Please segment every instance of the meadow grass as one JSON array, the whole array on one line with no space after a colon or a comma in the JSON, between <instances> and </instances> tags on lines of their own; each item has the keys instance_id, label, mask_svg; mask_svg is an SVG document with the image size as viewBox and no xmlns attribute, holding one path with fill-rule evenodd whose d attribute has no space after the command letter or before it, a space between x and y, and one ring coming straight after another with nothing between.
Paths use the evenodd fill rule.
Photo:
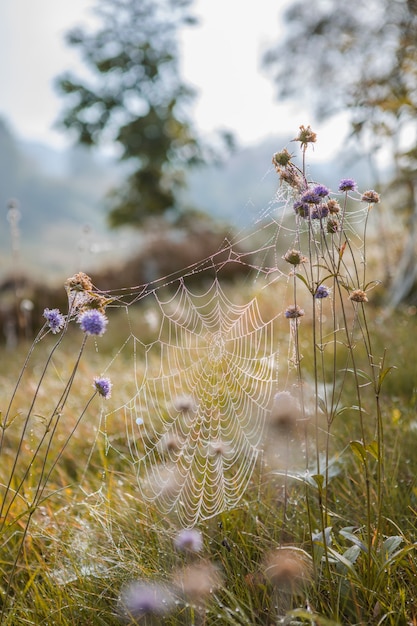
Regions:
<instances>
[{"instance_id":1,"label":"meadow grass","mask_svg":"<svg viewBox=\"0 0 417 626\"><path fill-rule=\"evenodd\" d=\"M154 365L157 369L171 338L172 326L146 330L144 305L129 309L129 324L141 326L143 353L126 342L126 310L96 290L82 272L66 282L70 308L53 335L50 316L33 345L20 345L13 354L4 350L0 364L0 382L2 390L0 559L1 623L61 625L162 624L173 625L372 624L408 625L417 623L416 497L416 385L417 356L409 345L416 329L416 312L412 307L390 314L368 300L376 283L368 280L367 227L377 196L358 197L353 180L345 179L339 191L339 207L332 206L329 190L306 179L306 150L316 139L310 128L300 127L302 166L297 168L287 150L273 156L277 173L292 195L296 228L279 264L287 268L285 281L272 281L256 296L262 318L273 320L274 340L285 356L273 354L278 374L258 458L244 493L236 506L199 519L187 530L197 533L181 545L181 525L175 514L161 514L159 502L143 499L130 430L123 417L124 399L135 397L139 382ZM237 303L246 301L251 290L248 281L227 287L229 298ZM224 374L222 346L218 343L210 352L212 370ZM257 369L247 370L259 380L241 393L254 394L265 371L262 358ZM155 447L157 463L175 453ZM114 394L110 395L105 383L109 361ZM348 210L348 202L365 201L365 208ZM158 342L163 347L152 356L147 347ZM241 347L242 360L251 360L251 351ZM134 451L140 454L147 446L134 441ZM362 232L351 224L351 215L358 217ZM216 457L228 454L217 441ZM259 344L253 340L252 352L259 352ZM92 319L81 320L87 310ZM211 402L207 392L201 402Z\"/></svg>"}]
</instances>

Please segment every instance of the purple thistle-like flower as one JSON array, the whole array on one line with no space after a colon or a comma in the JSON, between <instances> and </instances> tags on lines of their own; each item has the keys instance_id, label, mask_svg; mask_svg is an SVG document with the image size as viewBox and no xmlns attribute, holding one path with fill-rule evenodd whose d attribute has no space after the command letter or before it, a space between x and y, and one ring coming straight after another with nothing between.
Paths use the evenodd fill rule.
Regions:
<instances>
[{"instance_id":1,"label":"purple thistle-like flower","mask_svg":"<svg viewBox=\"0 0 417 626\"><path fill-rule=\"evenodd\" d=\"M95 377L93 386L99 394L106 399L109 399L111 396L112 384L109 378L99 377Z\"/></svg>"},{"instance_id":2,"label":"purple thistle-like flower","mask_svg":"<svg viewBox=\"0 0 417 626\"><path fill-rule=\"evenodd\" d=\"M304 316L305 313L303 309L302 309L297 305L289 305L285 311L285 317L288 319L296 319L300 317Z\"/></svg>"},{"instance_id":3,"label":"purple thistle-like flower","mask_svg":"<svg viewBox=\"0 0 417 626\"><path fill-rule=\"evenodd\" d=\"M330 289L326 286L322 284L318 286L314 295L314 298L320 299L327 298L330 294Z\"/></svg>"},{"instance_id":4,"label":"purple thistle-like flower","mask_svg":"<svg viewBox=\"0 0 417 626\"><path fill-rule=\"evenodd\" d=\"M348 191L355 191L357 186L356 183L353 179L348 178L340 180L339 187L338 186L339 191L343 192Z\"/></svg>"},{"instance_id":5,"label":"purple thistle-like flower","mask_svg":"<svg viewBox=\"0 0 417 626\"><path fill-rule=\"evenodd\" d=\"M187 552L200 552L203 546L203 541L202 536L200 532L194 529L184 529L178 533L174 541L175 548L180 551Z\"/></svg>"},{"instance_id":6,"label":"purple thistle-like flower","mask_svg":"<svg viewBox=\"0 0 417 626\"><path fill-rule=\"evenodd\" d=\"M305 219L309 218L309 212L310 212L308 204L300 200L296 200L298 201L295 201L293 207L296 214Z\"/></svg>"},{"instance_id":7,"label":"purple thistle-like flower","mask_svg":"<svg viewBox=\"0 0 417 626\"><path fill-rule=\"evenodd\" d=\"M312 190L313 194L314 193L321 198L329 195L330 191L328 188L323 185L316 185Z\"/></svg>"},{"instance_id":8,"label":"purple thistle-like flower","mask_svg":"<svg viewBox=\"0 0 417 626\"><path fill-rule=\"evenodd\" d=\"M326 204L321 204L317 206L312 210L310 215L311 219L322 219L328 216L329 212L329 210Z\"/></svg>"},{"instance_id":9,"label":"purple thistle-like flower","mask_svg":"<svg viewBox=\"0 0 417 626\"><path fill-rule=\"evenodd\" d=\"M82 331L89 335L102 336L105 332L108 321L107 317L101 312L95 309L85 311L78 316L78 322L80 325Z\"/></svg>"},{"instance_id":10,"label":"purple thistle-like flower","mask_svg":"<svg viewBox=\"0 0 417 626\"><path fill-rule=\"evenodd\" d=\"M51 330L53 334L55 334L61 331L65 324L65 320L64 316L60 313L59 309L52 309L45 308L44 313L43 311L43 316L46 320L47 324Z\"/></svg>"},{"instance_id":11,"label":"purple thistle-like flower","mask_svg":"<svg viewBox=\"0 0 417 626\"><path fill-rule=\"evenodd\" d=\"M147 615L162 616L168 614L174 605L174 598L172 592L166 587L160 584L143 581L138 581L130 584L124 591L122 595L122 605L129 615L135 618L140 618Z\"/></svg>"},{"instance_id":12,"label":"purple thistle-like flower","mask_svg":"<svg viewBox=\"0 0 417 626\"><path fill-rule=\"evenodd\" d=\"M320 203L321 198L315 191L315 189L309 189L303 193L301 197L301 201L305 203L312 204L316 204Z\"/></svg>"}]
</instances>

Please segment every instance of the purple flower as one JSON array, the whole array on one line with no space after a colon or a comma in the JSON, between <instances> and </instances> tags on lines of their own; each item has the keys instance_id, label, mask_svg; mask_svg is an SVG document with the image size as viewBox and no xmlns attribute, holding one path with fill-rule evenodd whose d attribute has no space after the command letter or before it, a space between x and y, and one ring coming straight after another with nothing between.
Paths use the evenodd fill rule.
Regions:
<instances>
[{"instance_id":1,"label":"purple flower","mask_svg":"<svg viewBox=\"0 0 417 626\"><path fill-rule=\"evenodd\" d=\"M295 200L293 207L296 214L305 219L309 217L309 205L301 200L297 200L296 202Z\"/></svg>"},{"instance_id":2,"label":"purple flower","mask_svg":"<svg viewBox=\"0 0 417 626\"><path fill-rule=\"evenodd\" d=\"M354 191L356 188L356 182L352 179L346 178L348 179L343 179L340 181L338 189L343 192L346 191Z\"/></svg>"},{"instance_id":3,"label":"purple flower","mask_svg":"<svg viewBox=\"0 0 417 626\"><path fill-rule=\"evenodd\" d=\"M312 192L321 198L329 195L330 192L328 188L322 185L318 185L313 188Z\"/></svg>"},{"instance_id":4,"label":"purple flower","mask_svg":"<svg viewBox=\"0 0 417 626\"><path fill-rule=\"evenodd\" d=\"M302 309L297 305L289 305L285 311L285 317L288 319L296 319L300 317L304 316L305 313L303 309Z\"/></svg>"},{"instance_id":5,"label":"purple flower","mask_svg":"<svg viewBox=\"0 0 417 626\"><path fill-rule=\"evenodd\" d=\"M109 399L111 396L112 384L109 378L99 377L95 377L93 386L99 394L106 399Z\"/></svg>"},{"instance_id":6,"label":"purple flower","mask_svg":"<svg viewBox=\"0 0 417 626\"><path fill-rule=\"evenodd\" d=\"M65 320L64 316L60 313L59 309L51 309L45 308L43 315L46 320L47 324L51 330L53 334L55 334L61 331L65 324Z\"/></svg>"},{"instance_id":7,"label":"purple flower","mask_svg":"<svg viewBox=\"0 0 417 626\"><path fill-rule=\"evenodd\" d=\"M310 204L318 204L320 201L320 197L315 191L315 189L309 189L302 194L301 199L302 202Z\"/></svg>"},{"instance_id":8,"label":"purple flower","mask_svg":"<svg viewBox=\"0 0 417 626\"><path fill-rule=\"evenodd\" d=\"M168 614L174 605L174 598L172 592L166 587L160 584L143 581L137 581L130 584L124 591L121 599L124 610L128 613L129 617L140 618L147 615L162 616Z\"/></svg>"},{"instance_id":9,"label":"purple flower","mask_svg":"<svg viewBox=\"0 0 417 626\"><path fill-rule=\"evenodd\" d=\"M178 533L174 541L175 548L180 551L189 552L200 552L203 546L202 534L198 531L193 529L184 529Z\"/></svg>"},{"instance_id":10,"label":"purple flower","mask_svg":"<svg viewBox=\"0 0 417 626\"><path fill-rule=\"evenodd\" d=\"M320 299L328 297L330 294L330 289L324 285L322 284L318 286L314 295L315 298Z\"/></svg>"},{"instance_id":11,"label":"purple flower","mask_svg":"<svg viewBox=\"0 0 417 626\"><path fill-rule=\"evenodd\" d=\"M314 207L314 208L311 212L311 219L322 219L328 216L329 212L329 210L326 204L321 204L319 205Z\"/></svg>"},{"instance_id":12,"label":"purple flower","mask_svg":"<svg viewBox=\"0 0 417 626\"><path fill-rule=\"evenodd\" d=\"M91 309L83 312L79 315L77 320L80 325L81 329L88 335L100 336L104 334L108 321L105 315L101 312L95 309Z\"/></svg>"}]
</instances>

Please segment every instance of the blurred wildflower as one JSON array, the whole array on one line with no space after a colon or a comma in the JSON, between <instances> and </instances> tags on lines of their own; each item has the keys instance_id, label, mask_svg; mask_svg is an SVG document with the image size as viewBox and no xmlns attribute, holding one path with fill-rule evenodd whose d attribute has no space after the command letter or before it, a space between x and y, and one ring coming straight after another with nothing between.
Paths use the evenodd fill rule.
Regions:
<instances>
[{"instance_id":1,"label":"blurred wildflower","mask_svg":"<svg viewBox=\"0 0 417 626\"><path fill-rule=\"evenodd\" d=\"M305 180L295 166L290 163L288 166L280 170L281 171L277 170L280 175L281 181L286 183L293 188L299 191L303 190L306 185Z\"/></svg>"},{"instance_id":2,"label":"blurred wildflower","mask_svg":"<svg viewBox=\"0 0 417 626\"><path fill-rule=\"evenodd\" d=\"M368 302L368 299L365 291L359 289L351 292L349 296L349 299L355 302L363 303L364 302Z\"/></svg>"},{"instance_id":3,"label":"blurred wildflower","mask_svg":"<svg viewBox=\"0 0 417 626\"><path fill-rule=\"evenodd\" d=\"M285 317L288 319L296 319L300 317L304 316L305 313L303 309L302 309L297 305L289 305L285 311Z\"/></svg>"},{"instance_id":4,"label":"blurred wildflower","mask_svg":"<svg viewBox=\"0 0 417 626\"><path fill-rule=\"evenodd\" d=\"M342 192L351 191L355 191L357 186L356 183L353 179L347 178L346 179L342 179L339 184L338 190Z\"/></svg>"},{"instance_id":5,"label":"blurred wildflower","mask_svg":"<svg viewBox=\"0 0 417 626\"><path fill-rule=\"evenodd\" d=\"M124 611L131 617L138 619L147 616L156 616L161 617L168 614L174 608L175 604L174 595L167 586L160 584L143 581L137 581L131 583L122 591L121 602Z\"/></svg>"},{"instance_id":6,"label":"blurred wildflower","mask_svg":"<svg viewBox=\"0 0 417 626\"><path fill-rule=\"evenodd\" d=\"M196 407L195 402L192 396L188 395L177 395L173 401L173 405L175 410L181 413L190 413L195 411Z\"/></svg>"},{"instance_id":7,"label":"blurred wildflower","mask_svg":"<svg viewBox=\"0 0 417 626\"><path fill-rule=\"evenodd\" d=\"M315 143L317 139L317 134L311 130L310 124L306 127L302 124L299 128L299 135L293 140L300 142L302 148L307 148L307 143Z\"/></svg>"},{"instance_id":8,"label":"blurred wildflower","mask_svg":"<svg viewBox=\"0 0 417 626\"><path fill-rule=\"evenodd\" d=\"M272 409L268 417L267 427L268 434L268 438L272 431L276 431L280 434L291 434L293 431L300 416L300 407L296 398L286 391L275 393Z\"/></svg>"},{"instance_id":9,"label":"blurred wildflower","mask_svg":"<svg viewBox=\"0 0 417 626\"><path fill-rule=\"evenodd\" d=\"M205 601L209 595L220 588L223 582L223 578L218 568L208 561L204 561L195 565L191 565L177 571L174 575L173 580L173 584L188 601L195 603L200 603Z\"/></svg>"},{"instance_id":10,"label":"blurred wildflower","mask_svg":"<svg viewBox=\"0 0 417 626\"><path fill-rule=\"evenodd\" d=\"M174 540L174 544L175 548L179 551L186 552L191 552L196 553L201 551L203 546L203 541L202 536L200 532L194 529L184 529L178 533Z\"/></svg>"},{"instance_id":11,"label":"blurred wildflower","mask_svg":"<svg viewBox=\"0 0 417 626\"><path fill-rule=\"evenodd\" d=\"M300 251L293 249L289 249L282 258L287 262L293 265L297 265L308 262L308 258L306 256L302 255Z\"/></svg>"},{"instance_id":12,"label":"blurred wildflower","mask_svg":"<svg viewBox=\"0 0 417 626\"><path fill-rule=\"evenodd\" d=\"M372 203L379 203L380 201L380 197L378 193L373 190L369 190L364 192L361 199L363 202Z\"/></svg>"},{"instance_id":13,"label":"blurred wildflower","mask_svg":"<svg viewBox=\"0 0 417 626\"><path fill-rule=\"evenodd\" d=\"M314 189L308 189L303 193L301 197L301 201L304 203L313 204L319 204L321 200L321 197L316 193Z\"/></svg>"},{"instance_id":14,"label":"blurred wildflower","mask_svg":"<svg viewBox=\"0 0 417 626\"><path fill-rule=\"evenodd\" d=\"M96 377L94 380L94 384L93 386L99 394L106 399L110 399L111 395L112 384L109 378L100 377Z\"/></svg>"},{"instance_id":15,"label":"blurred wildflower","mask_svg":"<svg viewBox=\"0 0 417 626\"><path fill-rule=\"evenodd\" d=\"M314 298L318 299L327 298L330 294L330 289L326 286L322 284L317 287L317 288L314 294Z\"/></svg>"},{"instance_id":16,"label":"blurred wildflower","mask_svg":"<svg viewBox=\"0 0 417 626\"><path fill-rule=\"evenodd\" d=\"M266 558L264 569L265 575L272 585L280 591L295 595L303 591L312 582L313 576L313 563L309 554L300 548L292 547L283 547L277 549Z\"/></svg>"},{"instance_id":17,"label":"blurred wildflower","mask_svg":"<svg viewBox=\"0 0 417 626\"><path fill-rule=\"evenodd\" d=\"M43 316L46 320L48 326L51 330L53 334L55 334L61 331L65 324L65 319L64 317L57 308L53 309L45 308L44 313L43 311Z\"/></svg>"},{"instance_id":18,"label":"blurred wildflower","mask_svg":"<svg viewBox=\"0 0 417 626\"><path fill-rule=\"evenodd\" d=\"M88 310L83 312L79 315L77 320L80 325L82 331L89 335L102 336L105 332L108 320L104 314L96 309Z\"/></svg>"}]
</instances>

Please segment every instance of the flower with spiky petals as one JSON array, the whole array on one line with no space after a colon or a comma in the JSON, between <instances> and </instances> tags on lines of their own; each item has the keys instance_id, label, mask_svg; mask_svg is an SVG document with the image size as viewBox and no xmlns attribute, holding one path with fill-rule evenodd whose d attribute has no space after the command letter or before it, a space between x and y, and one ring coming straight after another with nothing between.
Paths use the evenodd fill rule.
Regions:
<instances>
[{"instance_id":1,"label":"flower with spiky petals","mask_svg":"<svg viewBox=\"0 0 417 626\"><path fill-rule=\"evenodd\" d=\"M328 216L329 212L328 208L326 203L322 204L320 204L314 207L312 210L310 215L311 219L323 219Z\"/></svg>"},{"instance_id":2,"label":"flower with spiky petals","mask_svg":"<svg viewBox=\"0 0 417 626\"><path fill-rule=\"evenodd\" d=\"M184 529L178 533L174 540L175 548L179 551L184 552L188 552L197 553L201 551L203 546L203 541L202 536L200 532L194 529Z\"/></svg>"},{"instance_id":3,"label":"flower with spiky petals","mask_svg":"<svg viewBox=\"0 0 417 626\"><path fill-rule=\"evenodd\" d=\"M349 296L349 299L354 302L362 303L364 302L368 302L368 299L365 291L359 289L351 292Z\"/></svg>"},{"instance_id":4,"label":"flower with spiky petals","mask_svg":"<svg viewBox=\"0 0 417 626\"><path fill-rule=\"evenodd\" d=\"M348 178L340 180L339 187L338 186L339 191L344 192L351 191L355 191L357 187L356 182L352 179Z\"/></svg>"},{"instance_id":5,"label":"flower with spiky petals","mask_svg":"<svg viewBox=\"0 0 417 626\"><path fill-rule=\"evenodd\" d=\"M339 204L335 199L332 198L327 201L326 205L328 209L330 214L336 214L340 212L341 208Z\"/></svg>"},{"instance_id":6,"label":"flower with spiky petals","mask_svg":"<svg viewBox=\"0 0 417 626\"><path fill-rule=\"evenodd\" d=\"M363 193L362 196L361 200L370 204L375 203L379 203L380 201L380 196L376 191L372 190L368 190Z\"/></svg>"},{"instance_id":7,"label":"flower with spiky petals","mask_svg":"<svg viewBox=\"0 0 417 626\"><path fill-rule=\"evenodd\" d=\"M301 201L304 203L311 204L319 204L321 200L320 196L313 190L315 189L308 189L303 193L301 197Z\"/></svg>"},{"instance_id":8,"label":"flower with spiky petals","mask_svg":"<svg viewBox=\"0 0 417 626\"><path fill-rule=\"evenodd\" d=\"M52 333L55 334L62 330L65 324L65 319L64 317L57 308L53 309L45 308L44 313L43 311L43 316L46 320L46 322Z\"/></svg>"},{"instance_id":9,"label":"flower with spiky petals","mask_svg":"<svg viewBox=\"0 0 417 626\"><path fill-rule=\"evenodd\" d=\"M91 309L83 312L79 315L77 320L80 325L82 331L86 333L87 335L102 336L105 332L108 321L107 317L100 311L96 309Z\"/></svg>"},{"instance_id":10,"label":"flower with spiky petals","mask_svg":"<svg viewBox=\"0 0 417 626\"><path fill-rule=\"evenodd\" d=\"M93 386L96 390L103 398L108 399L111 397L112 384L109 378L101 377L95 377Z\"/></svg>"},{"instance_id":11,"label":"flower with spiky petals","mask_svg":"<svg viewBox=\"0 0 417 626\"><path fill-rule=\"evenodd\" d=\"M317 288L314 294L314 298L319 299L327 298L330 294L330 289L326 286L324 284L320 284Z\"/></svg>"},{"instance_id":12,"label":"flower with spiky petals","mask_svg":"<svg viewBox=\"0 0 417 626\"><path fill-rule=\"evenodd\" d=\"M288 319L296 319L301 317L305 315L305 314L304 310L299 307L299 305L289 305L285 311L285 317Z\"/></svg>"}]
</instances>

